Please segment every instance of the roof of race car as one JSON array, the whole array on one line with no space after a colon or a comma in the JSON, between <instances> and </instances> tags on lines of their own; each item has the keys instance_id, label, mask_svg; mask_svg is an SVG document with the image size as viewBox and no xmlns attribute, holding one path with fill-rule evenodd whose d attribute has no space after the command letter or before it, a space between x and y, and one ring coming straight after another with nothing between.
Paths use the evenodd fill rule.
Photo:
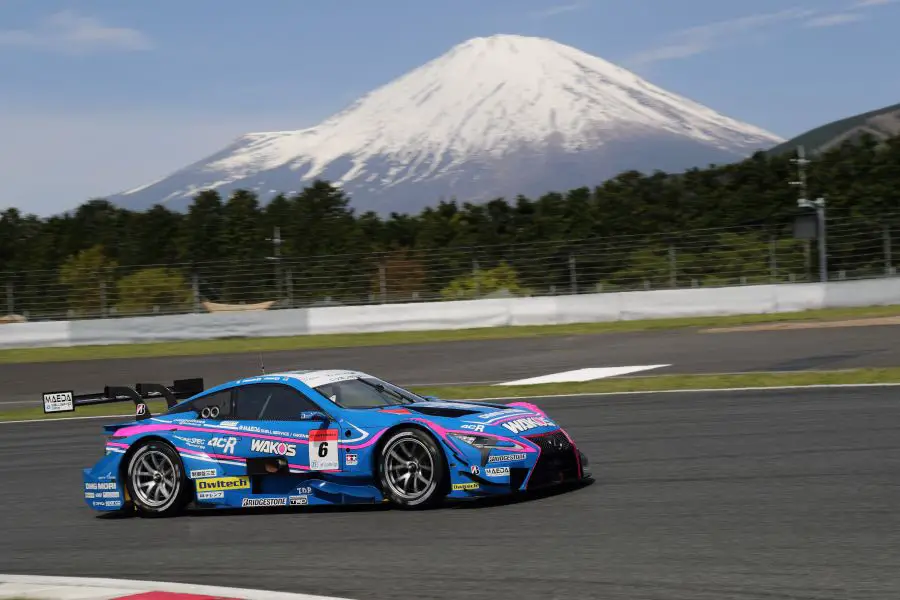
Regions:
<instances>
[{"instance_id":1,"label":"roof of race car","mask_svg":"<svg viewBox=\"0 0 900 600\"><path fill-rule=\"evenodd\" d=\"M363 372L350 370L328 369L320 370L295 370L270 374L273 376L279 376L297 379L310 388L314 388L331 383L335 383L363 377L372 377L368 374Z\"/></svg>"}]
</instances>

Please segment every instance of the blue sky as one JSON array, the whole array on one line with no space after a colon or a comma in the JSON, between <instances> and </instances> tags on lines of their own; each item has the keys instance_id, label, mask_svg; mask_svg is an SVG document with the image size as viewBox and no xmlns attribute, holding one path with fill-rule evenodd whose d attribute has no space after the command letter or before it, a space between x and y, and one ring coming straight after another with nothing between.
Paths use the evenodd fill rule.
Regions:
<instances>
[{"instance_id":1,"label":"blue sky","mask_svg":"<svg viewBox=\"0 0 900 600\"><path fill-rule=\"evenodd\" d=\"M622 65L658 85L786 138L833 119L900 102L900 80L896 76L896 57L900 56L900 0L755 0L751 2L712 0L307 0L156 0L141 3L116 0L0 0L0 207L13 206L42 215L71 208L85 200L147 183L217 150L240 134L252 131L298 129L314 124L364 93L441 54L470 37L508 32L549 37Z\"/></svg>"}]
</instances>

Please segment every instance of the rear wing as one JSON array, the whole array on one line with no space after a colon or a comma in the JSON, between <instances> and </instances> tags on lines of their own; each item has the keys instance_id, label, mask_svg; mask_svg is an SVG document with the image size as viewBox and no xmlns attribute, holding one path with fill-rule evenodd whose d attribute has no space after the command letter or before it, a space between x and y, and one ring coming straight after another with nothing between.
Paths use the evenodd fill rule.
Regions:
<instances>
[{"instance_id":1,"label":"rear wing","mask_svg":"<svg viewBox=\"0 0 900 600\"><path fill-rule=\"evenodd\" d=\"M155 383L138 383L134 387L122 386L106 386L102 392L82 394L75 394L72 390L43 393L44 413L73 412L78 407L131 401L135 404L135 416L138 421L152 417L146 401L164 398L169 409L180 401L191 397L204 391L204 380L200 378L189 379L175 380L171 386Z\"/></svg>"}]
</instances>

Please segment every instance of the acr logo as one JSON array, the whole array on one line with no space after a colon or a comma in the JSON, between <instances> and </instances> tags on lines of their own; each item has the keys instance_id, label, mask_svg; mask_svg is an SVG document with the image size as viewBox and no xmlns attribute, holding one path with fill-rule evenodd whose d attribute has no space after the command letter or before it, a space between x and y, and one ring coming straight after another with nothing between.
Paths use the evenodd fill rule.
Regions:
<instances>
[{"instance_id":1,"label":"acr logo","mask_svg":"<svg viewBox=\"0 0 900 600\"><path fill-rule=\"evenodd\" d=\"M211 447L220 449L224 454L234 454L234 450L237 442L237 438L231 437L215 437L210 440L208 445Z\"/></svg>"},{"instance_id":2,"label":"acr logo","mask_svg":"<svg viewBox=\"0 0 900 600\"><path fill-rule=\"evenodd\" d=\"M521 433L533 429L543 427L549 427L554 426L553 422L543 417L528 417L514 420L503 424L503 427L515 434Z\"/></svg>"},{"instance_id":3,"label":"acr logo","mask_svg":"<svg viewBox=\"0 0 900 600\"><path fill-rule=\"evenodd\" d=\"M271 454L275 454L290 457L296 456L296 444L286 444L282 442L276 442L268 440L251 439L251 451Z\"/></svg>"},{"instance_id":4,"label":"acr logo","mask_svg":"<svg viewBox=\"0 0 900 600\"><path fill-rule=\"evenodd\" d=\"M477 432L484 432L484 424L465 424L460 427L462 429L471 430Z\"/></svg>"},{"instance_id":5,"label":"acr logo","mask_svg":"<svg viewBox=\"0 0 900 600\"><path fill-rule=\"evenodd\" d=\"M347 453L345 457L346 459L346 465L351 466L357 465L358 463L358 455L356 454Z\"/></svg>"}]
</instances>

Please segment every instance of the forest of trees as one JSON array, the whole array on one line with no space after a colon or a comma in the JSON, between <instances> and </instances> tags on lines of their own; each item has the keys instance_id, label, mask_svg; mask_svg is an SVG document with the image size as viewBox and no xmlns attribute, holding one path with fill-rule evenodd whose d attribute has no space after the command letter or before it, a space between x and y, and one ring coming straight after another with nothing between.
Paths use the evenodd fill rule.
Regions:
<instances>
[{"instance_id":1,"label":"forest of trees","mask_svg":"<svg viewBox=\"0 0 900 600\"><path fill-rule=\"evenodd\" d=\"M443 201L414 215L355 214L341 190L319 180L295 196L278 196L264 206L251 192L239 191L224 199L213 191L200 192L186 214L174 213L159 205L143 213L119 209L103 200L90 200L69 214L42 219L11 208L0 214L0 310L39 318L195 310L199 302L242 303L277 301L277 306L480 297L501 290L516 294L585 292L600 289L629 289L815 279L815 246L791 238L799 189L788 184L798 177L790 156L773 157L761 152L741 162L676 174L627 172L596 187L526 198L498 199L479 205ZM828 196L830 272L862 276L881 274L889 267L894 243L889 233L900 213L900 137L881 144L869 139L839 147L814 159L808 170L809 197ZM272 236L278 226L283 240L275 261Z\"/></svg>"}]
</instances>

